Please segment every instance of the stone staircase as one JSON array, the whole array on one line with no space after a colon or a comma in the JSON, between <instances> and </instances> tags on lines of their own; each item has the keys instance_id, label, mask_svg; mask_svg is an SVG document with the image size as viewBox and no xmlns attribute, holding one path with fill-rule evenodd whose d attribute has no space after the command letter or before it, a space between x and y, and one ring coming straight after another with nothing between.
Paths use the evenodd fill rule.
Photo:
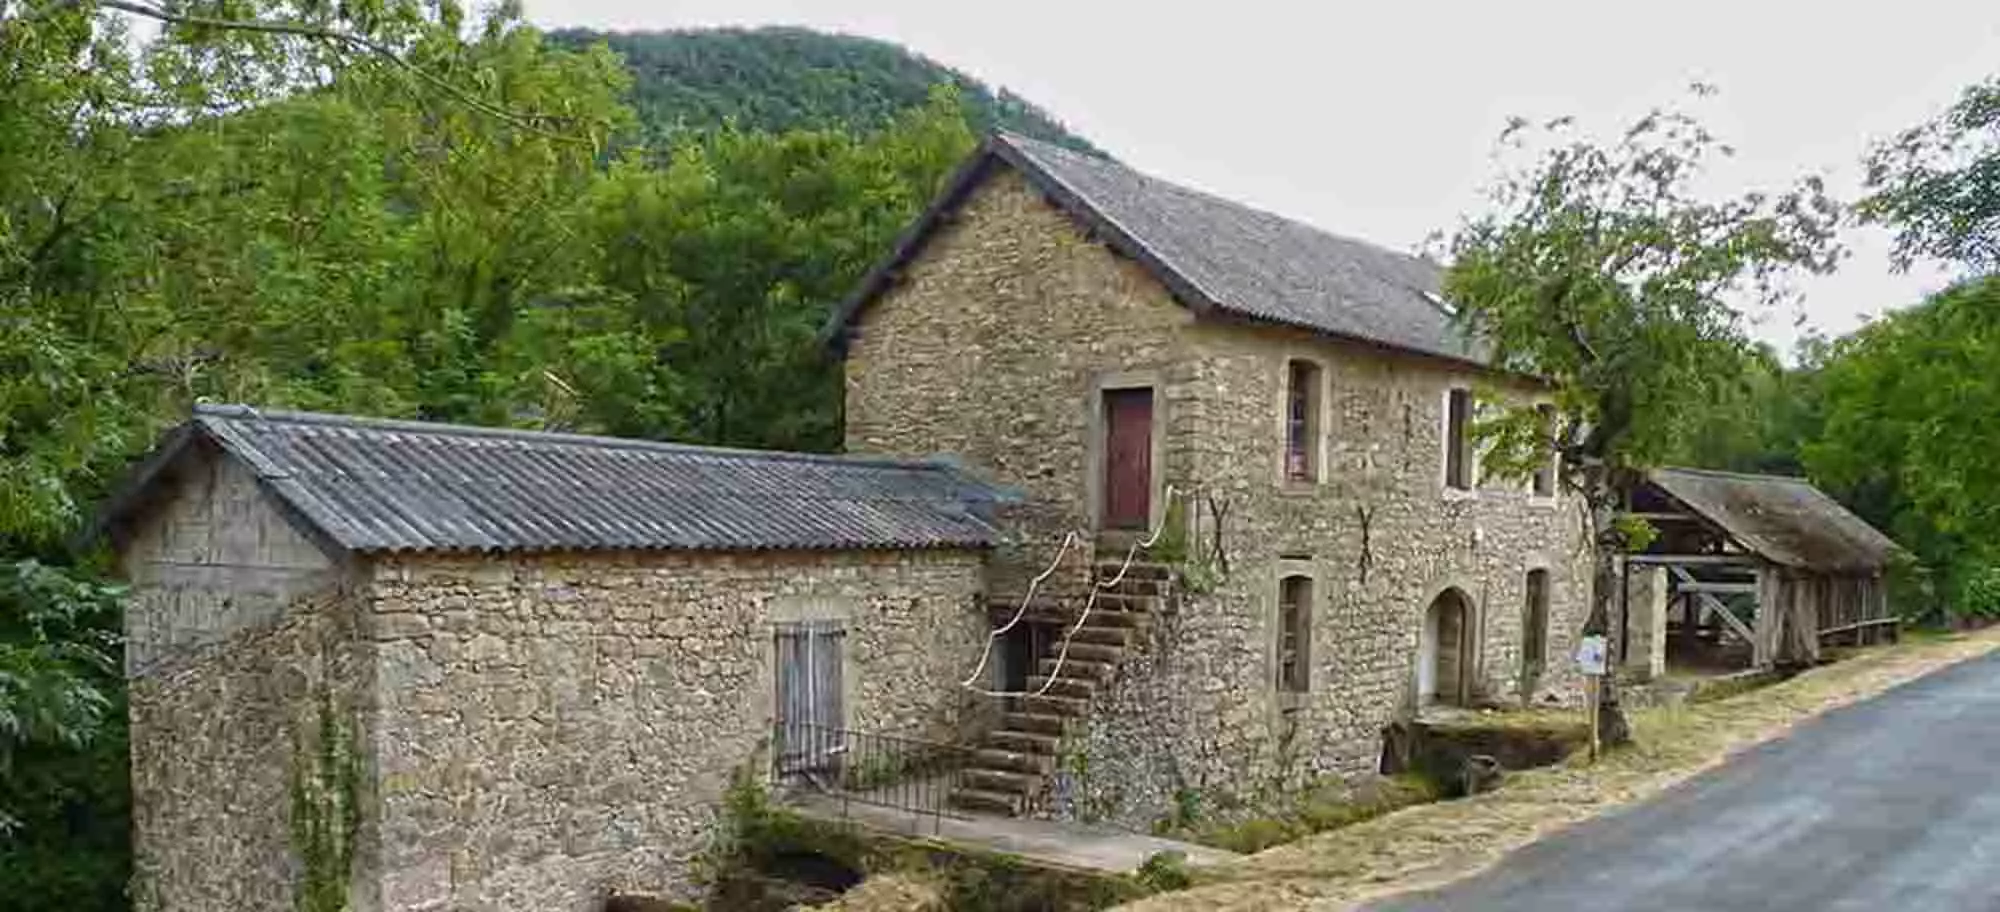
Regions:
<instances>
[{"instance_id":1,"label":"stone staircase","mask_svg":"<svg viewBox=\"0 0 2000 912\"><path fill-rule=\"evenodd\" d=\"M1020 817L1034 809L1047 793L1057 770L1059 742L1077 721L1087 716L1093 699L1108 688L1122 661L1139 646L1164 594L1170 569L1163 565L1134 562L1117 584L1099 593L1086 623L1075 632L1058 676L1056 667L1064 633L1074 624L1084 605L1084 596L1030 606L1021 622L1048 624L1055 630L1026 685L1032 693L1056 676L1043 695L1008 697L1000 725L977 742L970 764L959 771L949 802L958 809ZM1093 568L1093 584L1116 577L1122 563L1121 559L1097 562ZM1016 603L1003 607L1010 612L1018 607Z\"/></svg>"}]
</instances>

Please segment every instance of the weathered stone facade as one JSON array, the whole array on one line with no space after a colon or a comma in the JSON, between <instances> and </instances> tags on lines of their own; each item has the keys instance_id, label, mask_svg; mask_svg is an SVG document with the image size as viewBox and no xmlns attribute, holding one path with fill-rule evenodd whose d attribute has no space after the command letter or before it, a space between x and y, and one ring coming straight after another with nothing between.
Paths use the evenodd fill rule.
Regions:
<instances>
[{"instance_id":1,"label":"weathered stone facade","mask_svg":"<svg viewBox=\"0 0 2000 912\"><path fill-rule=\"evenodd\" d=\"M389 559L376 566L366 600L380 688L373 749L379 766L382 909L583 909L609 889L652 891L690 887L690 860L704 846L731 773L764 757L773 719L773 623L802 618L837 620L845 627L846 724L861 729L952 738L965 693L956 684L975 664L986 637L978 552L714 554L677 552L589 555Z\"/></svg>"},{"instance_id":2,"label":"weathered stone facade","mask_svg":"<svg viewBox=\"0 0 2000 912\"><path fill-rule=\"evenodd\" d=\"M294 867L288 820L294 744L324 698L346 706L367 686L339 566L276 511L243 466L212 453L192 453L174 468L178 481L121 548L121 568L134 587L126 612L132 771L135 906L142 909L290 909Z\"/></svg>"},{"instance_id":3,"label":"weathered stone facade","mask_svg":"<svg viewBox=\"0 0 2000 912\"><path fill-rule=\"evenodd\" d=\"M1455 589L1470 603L1472 690L1494 699L1519 699L1526 574L1535 568L1549 571L1548 671L1534 683L1540 694L1568 694L1574 685L1564 662L1587 608L1589 560L1575 503L1566 498L1530 496L1523 482L1481 484L1469 491L1446 490L1442 439L1446 391L1455 386L1530 398L1535 388L1447 360L1407 355L1292 329L1199 319L1141 267L1095 242L1011 170L1000 170L975 192L905 268L899 284L862 312L848 350L847 446L853 451L910 454L949 453L1026 493L1010 582L1044 565L1064 531L1096 529L1101 390L1135 385L1154 389L1154 516L1163 515L1166 487L1193 497L1198 538L1211 539L1218 521L1227 574L1209 592L1183 592L1176 613L1153 626L1148 653L1123 667L1112 691L1097 698L1087 730L1070 744L1098 791L1095 811L1141 823L1167 810L1177 790L1251 797L1321 774L1355 775L1375 767L1383 725L1414 709L1423 614L1440 593ZM1319 366L1318 483L1287 482L1283 470L1286 363L1296 358ZM1274 669L1279 578L1295 573L1312 578L1310 689L1298 695L1277 692Z\"/></svg>"},{"instance_id":4,"label":"weathered stone facade","mask_svg":"<svg viewBox=\"0 0 2000 912\"><path fill-rule=\"evenodd\" d=\"M774 632L780 624L809 620L842 629L845 727L954 740L970 719L960 680L976 665L987 640L983 552L968 550L785 552L665 551L484 556L368 556L326 552L300 531L238 462L209 452L178 468L120 546L123 566L135 589L129 610L137 907L152 910L288 910L302 862L289 825L296 745L312 743L323 704L341 715L362 773L351 898L355 910L587 910L609 889L658 893L693 890L689 862L705 845L732 771L766 761L774 714Z\"/></svg>"}]
</instances>

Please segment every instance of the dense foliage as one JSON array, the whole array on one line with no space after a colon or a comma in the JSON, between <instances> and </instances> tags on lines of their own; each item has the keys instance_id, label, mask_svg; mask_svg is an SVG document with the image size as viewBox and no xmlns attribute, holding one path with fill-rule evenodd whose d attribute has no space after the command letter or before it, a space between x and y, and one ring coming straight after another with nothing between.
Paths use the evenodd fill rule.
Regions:
<instances>
[{"instance_id":1,"label":"dense foliage","mask_svg":"<svg viewBox=\"0 0 2000 912\"><path fill-rule=\"evenodd\" d=\"M1993 457L2000 435L2000 301L2000 278L1971 281L1938 295L1921 306L1893 314L1836 343L1814 378L1819 398L1819 427L1802 449L1806 468L1921 558L1936 578L1936 600L1904 607L1923 614L1943 611L2000 618L2000 588L1993 585L2000 566L2000 462Z\"/></svg>"},{"instance_id":2,"label":"dense foliage","mask_svg":"<svg viewBox=\"0 0 2000 912\"><path fill-rule=\"evenodd\" d=\"M939 86L953 86L963 99L971 126L980 134L1000 128L1089 152L1096 150L1032 103L893 44L873 39L787 27L653 32L556 31L549 37L557 43L580 48L602 40L625 60L634 78L629 98L654 145L684 134L709 132L729 122L744 130L878 129L889 126L914 108L923 107Z\"/></svg>"},{"instance_id":3,"label":"dense foliage","mask_svg":"<svg viewBox=\"0 0 2000 912\"><path fill-rule=\"evenodd\" d=\"M81 909L120 907L125 866L124 735L114 596L83 571L28 560L79 561L66 547L131 460L198 399L727 443L824 450L838 443L838 374L813 342L831 308L972 147L979 116L946 87L845 124L838 115L779 133L727 126L678 133L671 148L649 146L625 100L626 66L603 46L555 46L504 9L480 19L428 1L331 6L278 2L164 7L106 2L168 25L155 39L133 40L122 16L84 3L0 4L0 500L0 651L0 895Z\"/></svg>"}]
</instances>

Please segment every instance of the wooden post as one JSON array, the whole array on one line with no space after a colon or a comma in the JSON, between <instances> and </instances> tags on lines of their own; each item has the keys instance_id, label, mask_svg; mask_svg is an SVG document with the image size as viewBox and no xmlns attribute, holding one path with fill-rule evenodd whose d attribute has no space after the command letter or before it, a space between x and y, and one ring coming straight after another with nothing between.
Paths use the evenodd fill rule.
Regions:
<instances>
[{"instance_id":1,"label":"wooden post","mask_svg":"<svg viewBox=\"0 0 2000 912\"><path fill-rule=\"evenodd\" d=\"M1601 738L1600 725L1600 711L1602 676L1592 674L1585 676L1586 709L1588 716L1589 739L1588 744L1588 760L1594 764L1599 759Z\"/></svg>"}]
</instances>

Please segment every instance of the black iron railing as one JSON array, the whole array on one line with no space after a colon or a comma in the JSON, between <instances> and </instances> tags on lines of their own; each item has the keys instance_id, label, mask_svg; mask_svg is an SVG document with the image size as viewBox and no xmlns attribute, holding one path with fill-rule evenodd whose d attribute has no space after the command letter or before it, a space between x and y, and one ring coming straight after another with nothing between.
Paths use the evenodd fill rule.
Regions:
<instances>
[{"instance_id":1,"label":"black iron railing","mask_svg":"<svg viewBox=\"0 0 2000 912\"><path fill-rule=\"evenodd\" d=\"M780 783L807 787L839 799L844 814L849 802L901 810L932 819L934 825L945 818L963 818L950 804L951 796L973 755L972 747L806 723L780 722L774 731L773 774Z\"/></svg>"}]
</instances>

